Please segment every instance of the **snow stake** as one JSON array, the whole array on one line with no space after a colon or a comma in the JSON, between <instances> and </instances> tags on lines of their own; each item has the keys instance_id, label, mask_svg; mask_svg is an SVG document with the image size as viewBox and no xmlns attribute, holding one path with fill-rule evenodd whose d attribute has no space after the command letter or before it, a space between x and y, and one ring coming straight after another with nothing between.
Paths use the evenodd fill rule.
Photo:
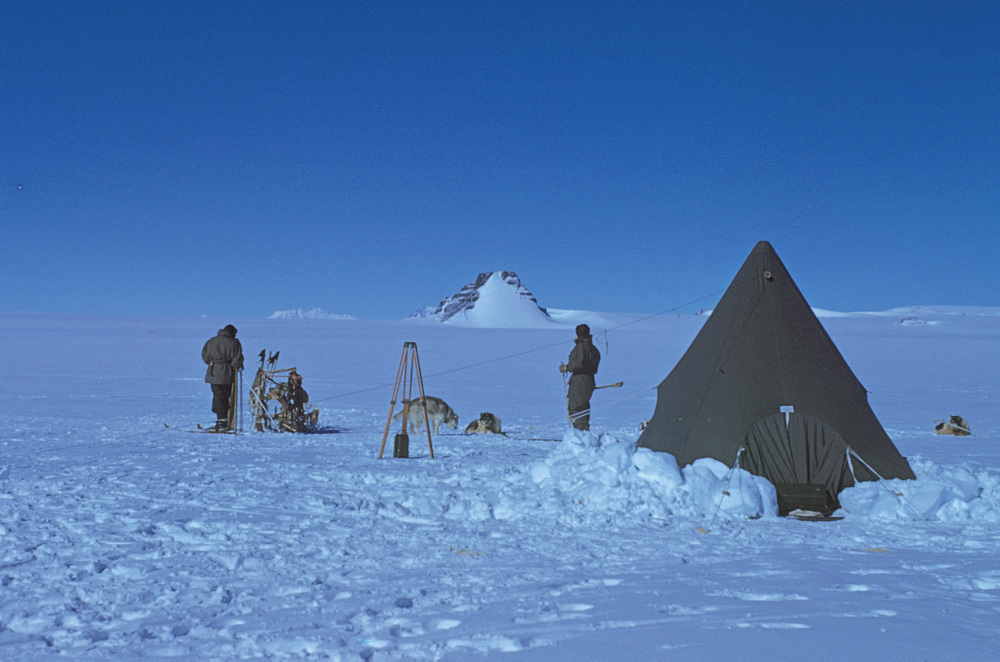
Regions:
<instances>
[{"instance_id":1,"label":"snow stake","mask_svg":"<svg viewBox=\"0 0 1000 662\"><path fill-rule=\"evenodd\" d=\"M722 497L718 502L709 527L713 526L720 510L723 502L727 496L732 496L728 489L730 484L735 470L739 468L740 456L744 449L741 445L738 450L734 464L727 473L726 478L726 487L721 491ZM707 533L711 532L711 528L705 529L700 526L696 529L698 533Z\"/></svg>"},{"instance_id":2,"label":"snow stake","mask_svg":"<svg viewBox=\"0 0 1000 662\"><path fill-rule=\"evenodd\" d=\"M237 430L237 421L240 420L239 431L242 431L242 422L241 417L242 409L240 405L241 384L240 381L242 377L242 370L238 370L234 384L230 393L229 404L229 408L227 418L227 428L230 430Z\"/></svg>"},{"instance_id":3,"label":"snow stake","mask_svg":"<svg viewBox=\"0 0 1000 662\"><path fill-rule=\"evenodd\" d=\"M434 455L431 437L431 432L426 407L426 402L416 342L405 342L395 382L388 416L378 457L382 459L398 395L402 385L403 399L402 426L401 432L396 436L394 457L408 457L408 437L406 433L415 377L429 446L430 458L434 460Z\"/></svg>"}]
</instances>

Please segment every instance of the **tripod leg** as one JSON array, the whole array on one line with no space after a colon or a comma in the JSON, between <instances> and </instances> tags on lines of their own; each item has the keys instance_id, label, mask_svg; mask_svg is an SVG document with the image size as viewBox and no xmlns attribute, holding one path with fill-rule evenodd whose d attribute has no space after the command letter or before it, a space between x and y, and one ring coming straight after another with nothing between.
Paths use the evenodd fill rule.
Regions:
<instances>
[{"instance_id":1,"label":"tripod leg","mask_svg":"<svg viewBox=\"0 0 1000 662\"><path fill-rule=\"evenodd\" d=\"M406 347L404 346L403 354L401 358L394 387L389 411L378 457L380 460L383 456L384 450L392 419L401 380L405 373L404 373L406 362ZM405 429L405 420L404 422L404 431Z\"/></svg>"},{"instance_id":2,"label":"tripod leg","mask_svg":"<svg viewBox=\"0 0 1000 662\"><path fill-rule=\"evenodd\" d=\"M431 437L431 432L426 407L426 401L419 360L415 344L414 343L413 361L415 365L423 414L427 437L430 456L431 459L434 459L434 455Z\"/></svg>"}]
</instances>

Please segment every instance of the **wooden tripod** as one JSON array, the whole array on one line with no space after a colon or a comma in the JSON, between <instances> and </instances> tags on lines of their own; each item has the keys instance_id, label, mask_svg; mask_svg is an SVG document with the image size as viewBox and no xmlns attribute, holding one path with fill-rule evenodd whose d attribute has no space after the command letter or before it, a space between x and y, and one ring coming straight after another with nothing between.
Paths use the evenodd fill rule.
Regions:
<instances>
[{"instance_id":1,"label":"wooden tripod","mask_svg":"<svg viewBox=\"0 0 1000 662\"><path fill-rule=\"evenodd\" d=\"M413 401L412 394L415 376L419 394L419 402L421 406L431 459L434 458L430 427L426 407L426 403L416 342L405 342L395 382L390 408L378 457L382 459L392 419L397 397L402 386L403 405L402 416L402 433L406 434L410 406Z\"/></svg>"}]
</instances>

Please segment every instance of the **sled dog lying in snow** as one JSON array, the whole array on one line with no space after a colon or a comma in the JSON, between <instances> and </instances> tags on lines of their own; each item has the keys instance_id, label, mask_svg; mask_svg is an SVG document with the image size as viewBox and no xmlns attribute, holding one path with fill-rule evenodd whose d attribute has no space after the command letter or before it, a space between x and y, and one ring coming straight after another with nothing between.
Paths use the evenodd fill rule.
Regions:
<instances>
[{"instance_id":1,"label":"sled dog lying in snow","mask_svg":"<svg viewBox=\"0 0 1000 662\"><path fill-rule=\"evenodd\" d=\"M501 420L493 414L488 412L481 413L480 418L470 423L465 430L465 434L486 433L499 434L505 436L507 435L501 431Z\"/></svg>"},{"instance_id":2,"label":"sled dog lying in snow","mask_svg":"<svg viewBox=\"0 0 1000 662\"><path fill-rule=\"evenodd\" d=\"M424 396L428 422L432 425L435 436L439 433L439 428L442 423L457 430L458 416L450 406L441 399L433 396ZM417 434L421 432L424 421L423 410L420 404L420 397L410 400L403 400L404 408L409 405L408 421L410 434ZM391 419L398 420L404 415L402 410Z\"/></svg>"},{"instance_id":3,"label":"sled dog lying in snow","mask_svg":"<svg viewBox=\"0 0 1000 662\"><path fill-rule=\"evenodd\" d=\"M952 415L948 423L941 421L935 426L934 431L937 434L960 436L971 435L968 422L962 416Z\"/></svg>"}]
</instances>

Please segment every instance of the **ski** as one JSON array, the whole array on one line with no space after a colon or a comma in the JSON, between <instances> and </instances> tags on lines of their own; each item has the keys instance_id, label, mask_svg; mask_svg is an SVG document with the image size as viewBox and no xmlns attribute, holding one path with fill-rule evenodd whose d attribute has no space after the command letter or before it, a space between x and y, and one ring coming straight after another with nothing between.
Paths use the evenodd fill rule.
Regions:
<instances>
[{"instance_id":1,"label":"ski","mask_svg":"<svg viewBox=\"0 0 1000 662\"><path fill-rule=\"evenodd\" d=\"M230 428L226 430L216 430L214 426L206 428L200 424L196 424L197 428L196 432L211 434L232 434L237 435L241 433L234 428Z\"/></svg>"},{"instance_id":2,"label":"ski","mask_svg":"<svg viewBox=\"0 0 1000 662\"><path fill-rule=\"evenodd\" d=\"M502 435L509 440L526 441L543 441L556 442L560 442L563 440L560 438L554 438L522 437L510 436L506 434ZM448 435L451 436L460 436L458 435Z\"/></svg>"},{"instance_id":3,"label":"ski","mask_svg":"<svg viewBox=\"0 0 1000 662\"><path fill-rule=\"evenodd\" d=\"M205 434L225 434L237 436L241 436L244 434L236 430L217 431L210 428L204 428L199 424L197 424L197 429L191 429L174 427L164 422L164 428L168 430L181 432Z\"/></svg>"},{"instance_id":4,"label":"ski","mask_svg":"<svg viewBox=\"0 0 1000 662\"><path fill-rule=\"evenodd\" d=\"M559 438L530 438L508 437L513 440L530 441L543 441L556 442L560 442L563 440Z\"/></svg>"}]
</instances>

